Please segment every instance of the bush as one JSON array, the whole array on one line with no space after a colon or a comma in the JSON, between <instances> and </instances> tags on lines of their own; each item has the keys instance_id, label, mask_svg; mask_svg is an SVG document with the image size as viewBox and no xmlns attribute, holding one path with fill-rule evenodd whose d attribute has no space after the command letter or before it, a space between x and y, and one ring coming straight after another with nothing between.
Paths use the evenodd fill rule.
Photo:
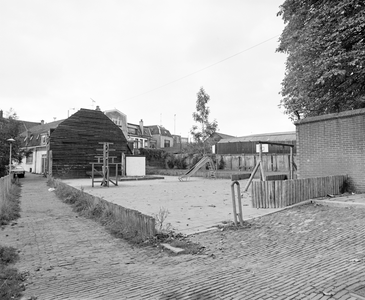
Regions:
<instances>
[{"instance_id":1,"label":"bush","mask_svg":"<svg viewBox=\"0 0 365 300\"><path fill-rule=\"evenodd\" d=\"M168 168L173 169L175 165L175 159L171 156L170 156L166 158L166 164Z\"/></svg>"},{"instance_id":2,"label":"bush","mask_svg":"<svg viewBox=\"0 0 365 300\"><path fill-rule=\"evenodd\" d=\"M187 167L186 157L176 157L174 162L174 166L175 165L177 169L186 169Z\"/></svg>"},{"instance_id":3,"label":"bush","mask_svg":"<svg viewBox=\"0 0 365 300\"><path fill-rule=\"evenodd\" d=\"M223 170L224 169L226 164L223 158L223 156L221 156L218 164L218 169Z\"/></svg>"}]
</instances>

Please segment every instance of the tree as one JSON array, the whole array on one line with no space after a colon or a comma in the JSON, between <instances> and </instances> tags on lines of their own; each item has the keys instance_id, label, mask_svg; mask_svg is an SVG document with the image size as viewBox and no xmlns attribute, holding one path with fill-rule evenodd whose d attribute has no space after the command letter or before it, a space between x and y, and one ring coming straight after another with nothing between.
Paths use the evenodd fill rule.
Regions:
<instances>
[{"instance_id":1,"label":"tree","mask_svg":"<svg viewBox=\"0 0 365 300\"><path fill-rule=\"evenodd\" d=\"M192 114L194 121L200 124L200 129L197 125L193 125L193 126L190 132L192 135L194 140L197 144L201 146L200 148L202 149L204 153L211 150L209 145L205 144L206 139L212 135L218 129L218 124L216 120L209 122L209 118L210 110L207 105L210 99L210 97L205 91L202 86L197 94L196 107L196 111Z\"/></svg>"},{"instance_id":2,"label":"tree","mask_svg":"<svg viewBox=\"0 0 365 300\"><path fill-rule=\"evenodd\" d=\"M20 142L17 138L20 132L20 124L17 120L18 118L16 113L12 109L6 114L7 118L0 119L0 178L6 175L8 171L9 160L10 150L10 145L7 140L11 138L15 139L15 142L12 143L12 160L17 162L21 162L23 154L20 150Z\"/></svg>"},{"instance_id":3,"label":"tree","mask_svg":"<svg viewBox=\"0 0 365 300\"><path fill-rule=\"evenodd\" d=\"M286 25L279 39L280 43L277 51L288 54L286 65L286 71L281 90L282 99L280 105L292 119L318 115L365 107L365 2L361 0L344 0L340 1L320 0L304 0L300 1L286 0L280 7L278 15L282 17Z\"/></svg>"}]
</instances>

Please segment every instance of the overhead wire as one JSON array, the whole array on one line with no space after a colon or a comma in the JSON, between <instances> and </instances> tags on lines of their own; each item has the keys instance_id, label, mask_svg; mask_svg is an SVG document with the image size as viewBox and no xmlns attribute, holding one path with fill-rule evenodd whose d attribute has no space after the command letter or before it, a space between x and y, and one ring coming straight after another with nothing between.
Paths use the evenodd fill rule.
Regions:
<instances>
[{"instance_id":1,"label":"overhead wire","mask_svg":"<svg viewBox=\"0 0 365 300\"><path fill-rule=\"evenodd\" d=\"M169 85L182 80L205 70L221 63L232 58L250 50L270 41L280 36L280 34L279 34L259 43L252 46L234 54L227 57L209 65L193 72L181 77L174 80L166 83L162 85L149 90L137 95L125 99L122 101L125 101L136 98L162 88Z\"/></svg>"}]
</instances>

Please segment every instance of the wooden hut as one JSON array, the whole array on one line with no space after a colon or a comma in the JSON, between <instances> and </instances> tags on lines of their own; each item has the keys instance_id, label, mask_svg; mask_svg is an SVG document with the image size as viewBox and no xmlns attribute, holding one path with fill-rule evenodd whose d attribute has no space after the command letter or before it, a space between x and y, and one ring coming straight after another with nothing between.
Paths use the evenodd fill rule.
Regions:
<instances>
[{"instance_id":1,"label":"wooden hut","mask_svg":"<svg viewBox=\"0 0 365 300\"><path fill-rule=\"evenodd\" d=\"M122 153L127 154L132 154L127 141L121 129L100 110L95 110L81 109L58 125L50 134L48 153L49 172L56 178L80 178L87 177L91 172L91 163L97 161L96 156L102 156L103 152L98 150L104 147L98 143L105 142L114 143L109 148L116 150L110 152L109 156L116 156L114 162L122 162Z\"/></svg>"}]
</instances>

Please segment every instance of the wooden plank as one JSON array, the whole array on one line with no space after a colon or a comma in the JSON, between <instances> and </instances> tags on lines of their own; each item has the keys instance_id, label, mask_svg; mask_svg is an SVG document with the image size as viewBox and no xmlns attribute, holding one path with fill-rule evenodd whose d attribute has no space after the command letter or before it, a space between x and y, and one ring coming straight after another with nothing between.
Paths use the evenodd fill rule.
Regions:
<instances>
[{"instance_id":1,"label":"wooden plank","mask_svg":"<svg viewBox=\"0 0 365 300\"><path fill-rule=\"evenodd\" d=\"M251 174L252 173L238 173L236 174L232 174L231 177L231 181L235 181L242 180L250 178Z\"/></svg>"},{"instance_id":2,"label":"wooden plank","mask_svg":"<svg viewBox=\"0 0 365 300\"><path fill-rule=\"evenodd\" d=\"M253 183L251 186L251 203L253 208L257 208L255 206L255 200L254 200L256 197L256 187Z\"/></svg>"}]
</instances>

